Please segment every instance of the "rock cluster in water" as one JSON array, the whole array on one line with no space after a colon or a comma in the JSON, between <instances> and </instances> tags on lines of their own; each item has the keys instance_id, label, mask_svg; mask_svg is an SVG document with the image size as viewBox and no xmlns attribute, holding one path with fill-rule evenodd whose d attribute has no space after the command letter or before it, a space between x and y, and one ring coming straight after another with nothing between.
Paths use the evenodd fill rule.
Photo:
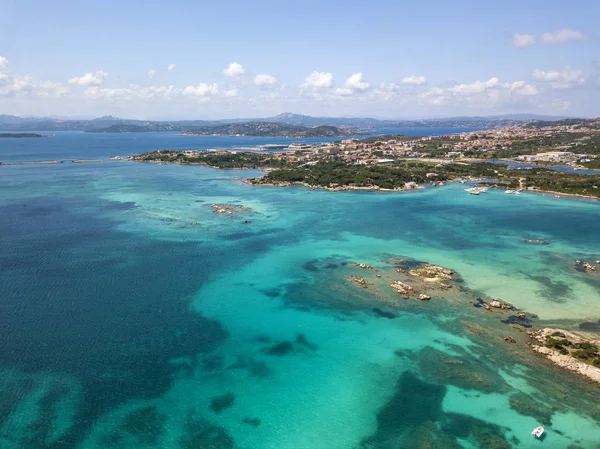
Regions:
<instances>
[{"instance_id":1,"label":"rock cluster in water","mask_svg":"<svg viewBox=\"0 0 600 449\"><path fill-rule=\"evenodd\" d=\"M587 262L579 260L575 261L576 268L580 268L584 271L588 273L597 271L597 266ZM596 263L600 263L600 261L596 261Z\"/></svg>"},{"instance_id":2,"label":"rock cluster in water","mask_svg":"<svg viewBox=\"0 0 600 449\"><path fill-rule=\"evenodd\" d=\"M241 205L235 205L227 203L228 204L212 204L211 206L214 212L219 214L230 215L235 215L241 213L245 213L252 212L252 209Z\"/></svg>"}]
</instances>

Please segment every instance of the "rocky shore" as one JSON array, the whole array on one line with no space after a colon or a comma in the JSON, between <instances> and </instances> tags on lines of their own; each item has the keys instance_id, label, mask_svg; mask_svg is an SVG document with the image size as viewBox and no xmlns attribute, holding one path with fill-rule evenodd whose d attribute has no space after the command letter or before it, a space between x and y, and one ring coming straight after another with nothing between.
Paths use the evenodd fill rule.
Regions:
<instances>
[{"instance_id":1,"label":"rocky shore","mask_svg":"<svg viewBox=\"0 0 600 449\"><path fill-rule=\"evenodd\" d=\"M348 267L361 271L346 278L352 284L367 292L374 299L388 304L393 307L418 307L417 303L428 302L433 298L460 305L458 297L463 288L454 286L460 279L456 273L445 267L393 257L386 261L390 268L374 267L365 263L355 262L349 263ZM519 338L514 333L501 337L506 343L524 345L528 343L533 351L546 357L557 366L577 373L595 382L600 383L600 340L594 340L565 330L549 328L533 329L536 316L520 311L509 303L492 298L486 299L478 298L469 302L472 306L490 313L498 314L500 321L516 331L525 332L531 340ZM581 270L586 269L580 260Z\"/></svg>"},{"instance_id":2,"label":"rocky shore","mask_svg":"<svg viewBox=\"0 0 600 449\"><path fill-rule=\"evenodd\" d=\"M257 179L263 179L261 178L244 179L241 181L247 184L271 187L287 187L296 186L305 187L310 189L332 191L332 192L349 191L370 191L393 192L403 192L424 189L424 186L413 182L405 183L403 187L394 188L392 189L379 187L374 185L365 186L343 185L333 185L325 186L309 184L304 182L289 182L285 181L279 182L257 182Z\"/></svg>"},{"instance_id":3,"label":"rocky shore","mask_svg":"<svg viewBox=\"0 0 600 449\"><path fill-rule=\"evenodd\" d=\"M600 340L589 339L565 330L553 328L543 328L538 330L533 330L526 333L536 342L530 345L534 351L545 356L553 363L560 367L577 373L588 378L595 382L600 383L600 354L599 350Z\"/></svg>"}]
</instances>

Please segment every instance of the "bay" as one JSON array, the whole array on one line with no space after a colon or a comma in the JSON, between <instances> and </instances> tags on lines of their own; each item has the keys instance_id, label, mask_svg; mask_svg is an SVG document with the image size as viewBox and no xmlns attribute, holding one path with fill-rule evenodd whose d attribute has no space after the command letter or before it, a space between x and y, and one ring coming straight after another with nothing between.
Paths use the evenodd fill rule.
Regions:
<instances>
[{"instance_id":1,"label":"bay","mask_svg":"<svg viewBox=\"0 0 600 449\"><path fill-rule=\"evenodd\" d=\"M600 259L600 241L594 238L599 215L598 202L529 193L514 196L492 191L480 196L467 195L459 184L407 193L330 192L299 188L252 187L237 179L260 175L256 170L226 171L199 167L108 161L100 163L0 167L0 414L0 447L13 448L410 448L423 446L445 448L537 448L540 444L529 432L542 422L547 428L546 447L595 449L600 441L600 419L596 387L539 359L524 344L524 329L502 323L508 316L474 307L479 297L503 299L532 315L535 326L556 325L571 329L590 328L600 319L600 279L574 270L574 259ZM52 138L0 141L0 160L110 157L177 145L181 148L250 145L245 137L214 141L171 135L100 135L59 132ZM393 277L398 259L422 261L450 268L461 277L451 294L435 294L429 302L400 298L387 288L365 290L349 282L350 275ZM246 215L226 216L213 213L212 203L242 205L253 210ZM360 271L352 262L370 264L375 270ZM543 239L548 245L528 245L528 239ZM504 342L507 335L516 337L518 344Z\"/></svg>"}]
</instances>

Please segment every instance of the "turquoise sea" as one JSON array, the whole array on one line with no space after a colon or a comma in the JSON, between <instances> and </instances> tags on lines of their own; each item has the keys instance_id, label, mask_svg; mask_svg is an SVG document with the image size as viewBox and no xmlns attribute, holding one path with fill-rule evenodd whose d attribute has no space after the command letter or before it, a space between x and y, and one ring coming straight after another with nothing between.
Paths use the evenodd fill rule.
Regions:
<instances>
[{"instance_id":1,"label":"turquoise sea","mask_svg":"<svg viewBox=\"0 0 600 449\"><path fill-rule=\"evenodd\" d=\"M600 260L600 202L529 193L516 196L493 191L477 196L465 194L461 184L404 193L330 192L300 188L253 187L239 180L260 175L255 171L223 171L201 167L106 161L98 163L0 166L0 448L332 449L495 448L600 449L600 387L556 368L528 350L524 328L504 313L475 307L478 298L504 300L537 317L520 324L539 326L555 325L600 336L600 276L574 270L575 259ZM276 141L245 138L182 137L171 134L100 135L61 132L47 139L0 139L0 161L99 158L163 148L204 148L260 145ZM452 269L461 277L449 293L432 295L431 301L404 300L386 287L367 291L347 281L350 275L376 276L351 265L352 261L369 264L385 279L394 277L398 260L427 262ZM214 214L212 203L233 203L253 209L233 217ZM529 432L541 423L546 427L546 439L536 440ZM543 239L547 245L528 245L527 239ZM509 335L517 344L503 341Z\"/></svg>"}]
</instances>

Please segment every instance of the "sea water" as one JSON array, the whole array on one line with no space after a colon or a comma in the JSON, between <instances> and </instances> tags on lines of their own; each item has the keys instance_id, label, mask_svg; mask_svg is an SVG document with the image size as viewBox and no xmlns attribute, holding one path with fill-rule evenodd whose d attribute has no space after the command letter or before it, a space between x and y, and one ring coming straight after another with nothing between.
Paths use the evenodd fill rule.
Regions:
<instances>
[{"instance_id":1,"label":"sea water","mask_svg":"<svg viewBox=\"0 0 600 449\"><path fill-rule=\"evenodd\" d=\"M522 345L524 330L503 323L504 315L472 307L477 298L498 298L536 316L535 326L554 324L597 333L600 316L600 284L599 277L574 270L574 261L600 259L600 240L595 238L600 212L598 202L525 193L517 197L492 191L479 196L467 195L460 184L405 193L328 192L303 188L253 187L239 180L261 174L256 171L225 171L199 167L108 161L100 163L0 167L0 447L5 448L414 448L597 448L600 444L600 418L597 387L554 367ZM396 306L348 282L352 262L366 263L383 272L393 272L392 258L413 259L447 267L459 273L463 284L452 300L403 300ZM46 159L58 157L89 158L86 147L96 156L127 155L127 144L115 149L115 138L78 133L58 147L52 138L3 142L0 153ZM234 216L214 214L211 203L249 206L253 212ZM145 143L130 152L173 146L174 135L162 141L140 136ZM547 438L538 442L529 432L540 423L546 426ZM519 345L504 342L506 334L518 338ZM544 246L525 242L542 238Z\"/></svg>"}]
</instances>

